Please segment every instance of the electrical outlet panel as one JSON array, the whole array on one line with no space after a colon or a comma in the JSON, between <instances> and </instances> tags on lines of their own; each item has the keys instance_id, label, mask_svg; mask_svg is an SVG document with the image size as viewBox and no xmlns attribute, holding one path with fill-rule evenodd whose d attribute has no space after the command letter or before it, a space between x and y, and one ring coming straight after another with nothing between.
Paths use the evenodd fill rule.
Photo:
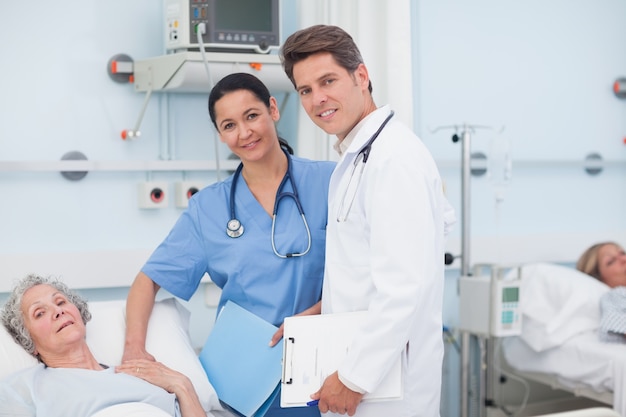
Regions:
<instances>
[{"instance_id":1,"label":"electrical outlet panel","mask_svg":"<svg viewBox=\"0 0 626 417\"><path fill-rule=\"evenodd\" d=\"M143 182L138 185L138 207L142 209L155 209L168 207L168 182L163 182L151 181L149 182Z\"/></svg>"},{"instance_id":2,"label":"electrical outlet panel","mask_svg":"<svg viewBox=\"0 0 626 417\"><path fill-rule=\"evenodd\" d=\"M188 200L197 192L206 186L202 183L197 181L181 181L175 183L175 197L176 207L181 208L188 208Z\"/></svg>"}]
</instances>

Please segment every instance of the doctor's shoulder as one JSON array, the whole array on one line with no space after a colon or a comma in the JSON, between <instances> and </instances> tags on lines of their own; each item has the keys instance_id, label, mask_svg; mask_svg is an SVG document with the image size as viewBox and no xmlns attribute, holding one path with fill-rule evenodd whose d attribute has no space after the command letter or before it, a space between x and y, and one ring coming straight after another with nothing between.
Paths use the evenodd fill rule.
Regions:
<instances>
[{"instance_id":1,"label":"doctor's shoulder","mask_svg":"<svg viewBox=\"0 0 626 417\"><path fill-rule=\"evenodd\" d=\"M399 162L406 160L412 165L422 166L429 169L436 168L436 163L429 149L419 136L412 130L402 122L397 121L394 123L390 123L386 138L378 144L378 148L374 148L381 154L381 158L389 158L393 161ZM377 152L372 151L372 156Z\"/></svg>"}]
</instances>

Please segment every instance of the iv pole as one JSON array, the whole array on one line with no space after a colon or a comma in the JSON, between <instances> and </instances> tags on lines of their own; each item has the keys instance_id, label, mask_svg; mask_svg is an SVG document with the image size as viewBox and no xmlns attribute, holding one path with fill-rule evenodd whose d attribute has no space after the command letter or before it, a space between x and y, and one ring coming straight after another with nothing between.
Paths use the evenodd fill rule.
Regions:
<instances>
[{"instance_id":1,"label":"iv pole","mask_svg":"<svg viewBox=\"0 0 626 417\"><path fill-rule=\"evenodd\" d=\"M493 129L489 126L475 125L465 123L462 125L461 136L456 133L452 136L452 141L456 143L461 140L462 163L461 178L461 199L462 203L461 214L461 267L460 272L461 276L470 276L470 211L471 197L470 193L471 185L471 135L475 129ZM468 417L469 409L469 380L470 350L470 333L463 331L461 337L461 370L460 393L461 398L460 411L460 417ZM485 404L484 397L485 390L483 386L485 378L481 377L481 383L478 415L483 417ZM459 130L459 126L455 125L437 127L430 132L434 133L444 129L450 129ZM446 263L452 263L454 257L450 257L446 256Z\"/></svg>"}]
</instances>

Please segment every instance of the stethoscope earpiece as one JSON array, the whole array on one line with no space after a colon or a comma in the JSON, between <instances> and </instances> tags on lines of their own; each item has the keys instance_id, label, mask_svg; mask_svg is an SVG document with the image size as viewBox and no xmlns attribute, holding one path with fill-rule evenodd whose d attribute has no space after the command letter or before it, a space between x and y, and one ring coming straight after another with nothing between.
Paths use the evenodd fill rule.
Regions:
<instances>
[{"instance_id":1,"label":"stethoscope earpiece","mask_svg":"<svg viewBox=\"0 0 626 417\"><path fill-rule=\"evenodd\" d=\"M244 228L240 221L234 218L227 223L227 228L226 232L229 237L233 238L237 238L241 236L244 232Z\"/></svg>"}]
</instances>

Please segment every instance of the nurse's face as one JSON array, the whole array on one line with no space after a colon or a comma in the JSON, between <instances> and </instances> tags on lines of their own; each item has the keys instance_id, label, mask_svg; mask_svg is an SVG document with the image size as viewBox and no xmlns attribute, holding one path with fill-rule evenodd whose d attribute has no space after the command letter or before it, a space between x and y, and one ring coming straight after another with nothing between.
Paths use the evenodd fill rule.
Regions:
<instances>
[{"instance_id":1,"label":"nurse's face","mask_svg":"<svg viewBox=\"0 0 626 417\"><path fill-rule=\"evenodd\" d=\"M313 122L327 133L336 135L342 141L360 120L376 109L368 91L369 77L366 68L362 63L352 74L338 64L330 53L324 52L312 55L296 63L293 68L293 76L302 106Z\"/></svg>"},{"instance_id":2,"label":"nurse's face","mask_svg":"<svg viewBox=\"0 0 626 417\"><path fill-rule=\"evenodd\" d=\"M24 319L24 323L32 338L36 349L35 353L41 355L42 359L61 356L73 346L84 343L86 331L81 315L77 307L68 300L66 296L55 288L46 284L40 284L31 288L24 293L21 305L21 309Z\"/></svg>"},{"instance_id":3,"label":"nurse's face","mask_svg":"<svg viewBox=\"0 0 626 417\"><path fill-rule=\"evenodd\" d=\"M221 141L228 145L231 151L243 161L257 160L263 158L271 148L278 145L278 139L275 124L279 119L279 113L275 99L271 97L269 107L248 90L238 90L226 94L215 103L216 122Z\"/></svg>"},{"instance_id":4,"label":"nurse's face","mask_svg":"<svg viewBox=\"0 0 626 417\"><path fill-rule=\"evenodd\" d=\"M626 286L626 254L622 248L613 244L607 244L598 249L598 263L600 276L603 282L612 288L618 286Z\"/></svg>"}]
</instances>

